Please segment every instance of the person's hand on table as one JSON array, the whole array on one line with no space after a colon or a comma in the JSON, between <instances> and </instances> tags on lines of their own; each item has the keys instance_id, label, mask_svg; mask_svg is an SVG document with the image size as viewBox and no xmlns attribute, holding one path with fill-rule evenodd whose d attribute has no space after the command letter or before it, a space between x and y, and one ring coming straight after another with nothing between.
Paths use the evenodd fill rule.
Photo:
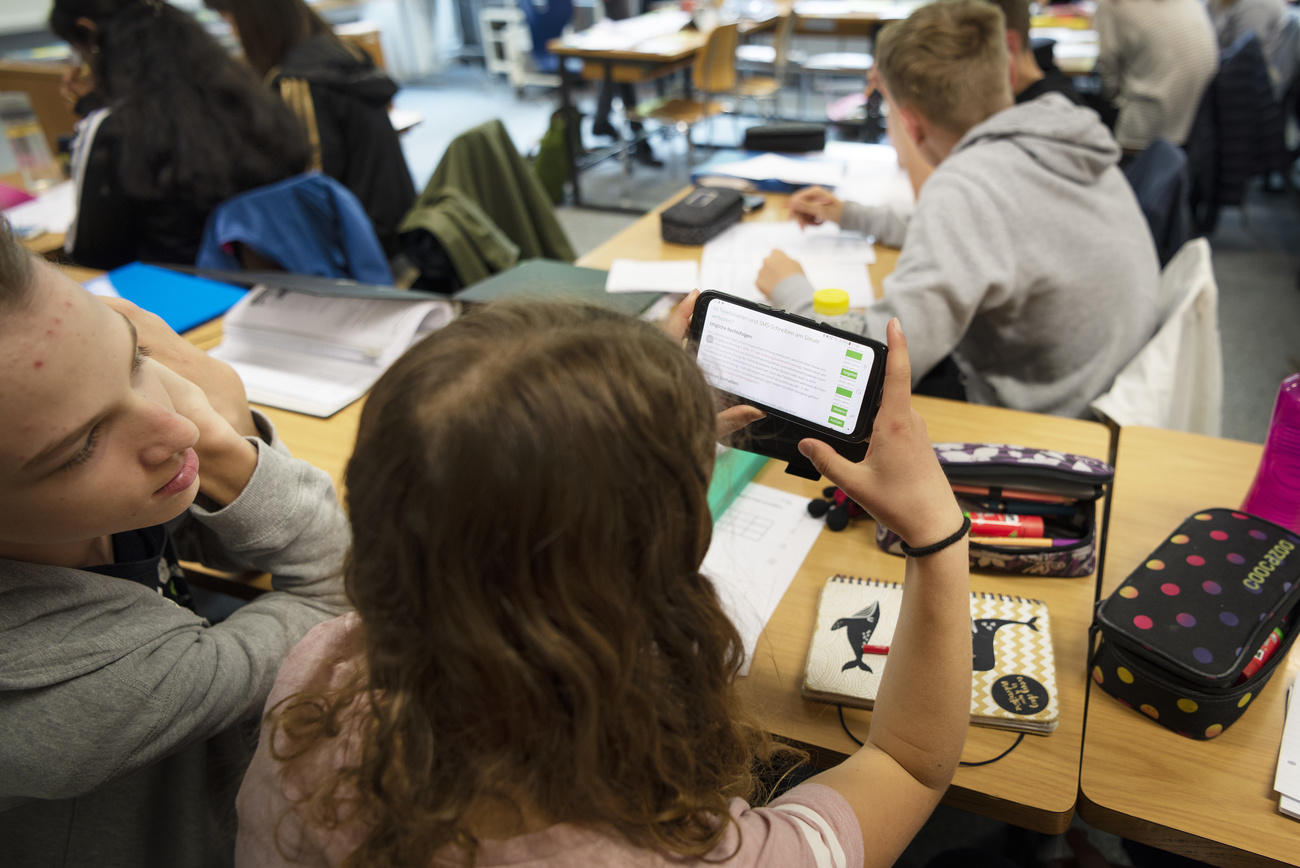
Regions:
<instances>
[{"instance_id":1,"label":"person's hand on table","mask_svg":"<svg viewBox=\"0 0 1300 868\"><path fill-rule=\"evenodd\" d=\"M911 373L906 341L897 318L887 326L888 348L883 396L874 424L867 454L861 462L850 462L826 443L810 438L799 441L798 448L815 467L881 523L900 535L905 542L913 547L925 546L946 538L963 524L963 514L933 450L923 419L911 406Z\"/></svg>"},{"instance_id":2,"label":"person's hand on table","mask_svg":"<svg viewBox=\"0 0 1300 868\"><path fill-rule=\"evenodd\" d=\"M791 198L788 204L788 210L802 228L812 225L819 225L827 221L839 223L843 213L843 202L828 190L817 185L798 190Z\"/></svg>"},{"instance_id":3,"label":"person's hand on table","mask_svg":"<svg viewBox=\"0 0 1300 868\"><path fill-rule=\"evenodd\" d=\"M159 317L124 299L104 298L105 303L128 318L135 327L139 345L148 351L151 358L201 389L210 404L240 436L259 436L248 406L247 394L243 382L231 366L203 351L175 332Z\"/></svg>"},{"instance_id":4,"label":"person's hand on table","mask_svg":"<svg viewBox=\"0 0 1300 868\"><path fill-rule=\"evenodd\" d=\"M258 460L258 448L232 427L228 420L214 408L203 389L153 358L147 358L143 364L150 367L169 398L174 412L188 419L198 429L198 438L193 447L198 457L199 492L219 506L224 506L234 501L244 489L256 468Z\"/></svg>"},{"instance_id":5,"label":"person's hand on table","mask_svg":"<svg viewBox=\"0 0 1300 868\"><path fill-rule=\"evenodd\" d=\"M741 404L725 408L717 414L717 437L722 439L754 422L764 418L766 413L752 406ZM699 291L695 289L674 307L667 318L661 325L661 329L673 340L680 342L685 341Z\"/></svg>"},{"instance_id":6,"label":"person's hand on table","mask_svg":"<svg viewBox=\"0 0 1300 868\"><path fill-rule=\"evenodd\" d=\"M800 264L781 250L775 249L764 260L756 279L756 285L766 298L770 298L777 285L788 276L805 273Z\"/></svg>"}]
</instances>

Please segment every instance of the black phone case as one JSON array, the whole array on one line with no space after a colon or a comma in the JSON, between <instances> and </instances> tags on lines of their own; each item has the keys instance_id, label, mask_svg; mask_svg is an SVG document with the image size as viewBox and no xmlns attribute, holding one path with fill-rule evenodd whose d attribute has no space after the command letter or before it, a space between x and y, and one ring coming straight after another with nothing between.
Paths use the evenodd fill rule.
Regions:
<instances>
[{"instance_id":1,"label":"black phone case","mask_svg":"<svg viewBox=\"0 0 1300 868\"><path fill-rule=\"evenodd\" d=\"M860 461L869 448L869 433L880 404L888 349L882 343L793 314L711 290L702 293L697 300L695 312L706 311L710 302L718 299L870 346L878 357L867 383L868 395L864 400L861 414L868 434L860 441L850 441L790 417L777 410L749 401L742 396L733 396L740 402L758 406L768 414L765 418L748 426L735 436L731 445L737 448L787 462L786 473L815 481L822 476L809 460L798 451L798 442L809 437L829 444L842 456L853 461ZM689 336L693 352L697 352L704 319L693 314L689 330Z\"/></svg>"}]
</instances>

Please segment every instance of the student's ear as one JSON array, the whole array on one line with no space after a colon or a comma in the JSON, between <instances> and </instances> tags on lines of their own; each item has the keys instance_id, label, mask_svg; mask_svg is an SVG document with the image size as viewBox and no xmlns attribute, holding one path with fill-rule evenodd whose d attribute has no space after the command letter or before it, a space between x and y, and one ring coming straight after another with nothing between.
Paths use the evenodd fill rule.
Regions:
<instances>
[{"instance_id":1,"label":"student's ear","mask_svg":"<svg viewBox=\"0 0 1300 868\"><path fill-rule=\"evenodd\" d=\"M927 136L928 130L928 125L920 114L913 109L895 104L894 111L902 123L904 133L911 139L918 149L922 147Z\"/></svg>"}]
</instances>

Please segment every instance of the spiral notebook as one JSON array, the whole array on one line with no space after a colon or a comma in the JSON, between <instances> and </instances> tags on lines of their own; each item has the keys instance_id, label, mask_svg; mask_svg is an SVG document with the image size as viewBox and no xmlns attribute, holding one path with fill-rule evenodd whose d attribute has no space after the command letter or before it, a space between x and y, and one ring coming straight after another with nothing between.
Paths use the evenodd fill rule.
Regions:
<instances>
[{"instance_id":1,"label":"spiral notebook","mask_svg":"<svg viewBox=\"0 0 1300 868\"><path fill-rule=\"evenodd\" d=\"M971 593L971 625L973 645L971 719L975 724L1045 734L1055 729L1059 714L1049 615L1046 604L1014 595ZM837 575L827 580L822 592L815 630L812 636L802 691L805 698L871 709L889 656L882 652L892 641L903 591L902 584Z\"/></svg>"}]
</instances>

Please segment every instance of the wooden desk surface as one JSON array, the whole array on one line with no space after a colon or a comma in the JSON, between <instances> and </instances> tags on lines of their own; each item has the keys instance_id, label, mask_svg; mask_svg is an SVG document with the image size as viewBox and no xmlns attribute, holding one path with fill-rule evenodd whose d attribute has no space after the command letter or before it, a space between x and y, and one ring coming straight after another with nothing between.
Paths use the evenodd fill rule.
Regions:
<instances>
[{"instance_id":1,"label":"wooden desk surface","mask_svg":"<svg viewBox=\"0 0 1300 868\"><path fill-rule=\"evenodd\" d=\"M1043 600L1049 605L1061 715L1057 730L1048 736L1027 735L1013 753L989 766L959 769L944 802L996 819L1049 834L1061 833L1069 824L1076 802L1086 689L1087 630L1095 594L1095 576L1070 579L1021 577L978 572L972 575L972 590L1008 593ZM840 573L902 582L905 559L884 553L875 546L873 522L859 520L840 533L823 530L760 638L750 674L740 682L740 692L769 732L835 754L848 754L856 748L841 728L833 705L801 699L800 687L820 592L827 577ZM1101 457L1108 455L1109 433L1101 424L927 398L914 398L933 440L1013 442ZM993 758L1014 743L1015 733L971 726L962 758L970 762ZM755 481L814 498L824 484L788 476L771 461ZM870 712L845 709L846 722L860 739L867 731Z\"/></svg>"},{"instance_id":2,"label":"wooden desk surface","mask_svg":"<svg viewBox=\"0 0 1300 868\"><path fill-rule=\"evenodd\" d=\"M577 265L607 270L615 259L626 258L641 260L698 260L702 254L702 246L671 244L661 239L659 213L691 191L692 187L687 187L610 239L577 260ZM875 245L876 261L868 267L874 291L879 299L884 278L895 269L899 253L897 249ZM765 194L766 203L762 209L746 216L745 221L782 221L790 219L786 211L789 196L782 194Z\"/></svg>"},{"instance_id":3,"label":"wooden desk surface","mask_svg":"<svg viewBox=\"0 0 1300 868\"><path fill-rule=\"evenodd\" d=\"M1300 822L1280 815L1272 785L1282 724L1286 685L1300 670L1300 656L1294 651L1243 716L1214 741L1196 741L1181 737L1123 706L1099 689L1090 690L1082 762L1080 814L1096 827L1207 862L1223 865L1300 864ZM1185 517L1208 506L1234 507L1241 503L1253 478L1262 450L1260 445L1150 428L1123 428L1120 433L1107 552L1103 569L1102 596L1110 594Z\"/></svg>"}]
</instances>

